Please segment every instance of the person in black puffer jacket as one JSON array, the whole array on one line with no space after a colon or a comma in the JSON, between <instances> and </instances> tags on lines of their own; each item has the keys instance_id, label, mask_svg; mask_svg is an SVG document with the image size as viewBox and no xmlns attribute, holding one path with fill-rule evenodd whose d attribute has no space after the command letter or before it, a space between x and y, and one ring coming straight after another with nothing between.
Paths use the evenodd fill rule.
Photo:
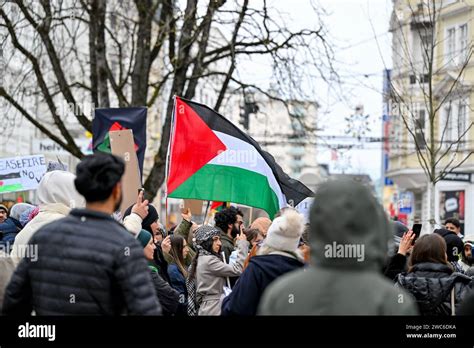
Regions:
<instances>
[{"instance_id":1,"label":"person in black puffer jacket","mask_svg":"<svg viewBox=\"0 0 474 348\"><path fill-rule=\"evenodd\" d=\"M446 244L443 238L439 234L433 233L419 238L415 244L413 251L410 257L408 273L399 274L397 278L396 284L408 291L415 297L417 304L422 315L444 316L455 314L466 293L473 287L473 282L471 278L463 274L455 272L447 259L446 250ZM454 302L454 308L451 306Z\"/></svg>"},{"instance_id":2,"label":"person in black puffer jacket","mask_svg":"<svg viewBox=\"0 0 474 348\"><path fill-rule=\"evenodd\" d=\"M33 309L39 315L160 315L162 311L145 259L142 247L128 231L110 216L119 208L122 200L121 178L125 169L124 160L109 154L97 153L83 159L77 167L77 175L74 183L78 192L86 198L86 209L73 209L67 217L55 221L40 228L30 240L29 245L37 247L36 258L23 258L13 275L6 290L3 307L3 315L29 316Z\"/></svg>"}]
</instances>

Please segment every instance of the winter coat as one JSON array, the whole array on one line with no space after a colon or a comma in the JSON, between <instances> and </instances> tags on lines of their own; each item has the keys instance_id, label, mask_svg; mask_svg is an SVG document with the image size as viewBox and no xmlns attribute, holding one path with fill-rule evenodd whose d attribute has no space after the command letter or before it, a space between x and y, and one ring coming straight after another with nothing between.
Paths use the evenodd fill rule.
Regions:
<instances>
[{"instance_id":1,"label":"winter coat","mask_svg":"<svg viewBox=\"0 0 474 348\"><path fill-rule=\"evenodd\" d=\"M384 275L391 280L395 281L398 275L399 274L407 271L407 256L398 253L389 258L388 262L384 270Z\"/></svg>"},{"instance_id":2,"label":"winter coat","mask_svg":"<svg viewBox=\"0 0 474 348\"><path fill-rule=\"evenodd\" d=\"M120 224L107 214L85 209L75 209L65 218L58 220L43 227L30 239L30 243L37 246L38 257L35 263L31 258L24 258L17 267L6 290L3 311L7 315L29 315L33 309L37 315L160 315L161 309L143 253L143 248L131 234Z\"/></svg>"},{"instance_id":3,"label":"winter coat","mask_svg":"<svg viewBox=\"0 0 474 348\"><path fill-rule=\"evenodd\" d=\"M274 254L255 256L250 259L248 266L242 274L233 289L231 294L224 298L222 306L222 315L239 315L252 316L256 315L259 302L264 291L270 283L282 275L301 268L305 265L290 254Z\"/></svg>"},{"instance_id":4,"label":"winter coat","mask_svg":"<svg viewBox=\"0 0 474 348\"><path fill-rule=\"evenodd\" d=\"M455 299L455 306L456 312L465 294L474 284L471 278L465 275L453 271L449 265L427 262L414 265L411 272L400 274L397 279L397 285L410 292L415 298L422 315L451 315L451 292L454 287Z\"/></svg>"},{"instance_id":5,"label":"winter coat","mask_svg":"<svg viewBox=\"0 0 474 348\"><path fill-rule=\"evenodd\" d=\"M4 252L5 251L0 250L0 311L1 313L5 290L15 269L14 263L9 255Z\"/></svg>"},{"instance_id":6,"label":"winter coat","mask_svg":"<svg viewBox=\"0 0 474 348\"><path fill-rule=\"evenodd\" d=\"M171 282L168 273L168 263L165 258L164 254L162 250L161 245L155 243L156 247L154 253L154 263L157 267L159 275L169 284Z\"/></svg>"},{"instance_id":7,"label":"winter coat","mask_svg":"<svg viewBox=\"0 0 474 348\"><path fill-rule=\"evenodd\" d=\"M7 249L6 251L9 252L17 236L19 231L21 230L21 226L19 222L11 218L7 218L4 222L0 223L0 246Z\"/></svg>"},{"instance_id":8,"label":"winter coat","mask_svg":"<svg viewBox=\"0 0 474 348\"><path fill-rule=\"evenodd\" d=\"M235 263L231 265L224 263L221 259L214 255L198 255L196 274L196 296L200 305L198 315L220 315L223 296L223 288L226 283L226 277L239 276L243 270L243 264L248 252L249 242L245 240L239 240L237 244L238 255Z\"/></svg>"},{"instance_id":9,"label":"winter coat","mask_svg":"<svg viewBox=\"0 0 474 348\"><path fill-rule=\"evenodd\" d=\"M369 190L362 185L351 180L332 180L320 185L315 195L319 199L311 206L309 239L311 244L311 262L310 266L283 275L268 286L263 295L259 307L258 314L267 315L417 315L416 304L404 290L395 288L392 282L385 278L381 272L388 250L389 239L393 238L393 232L383 209ZM401 293L406 300L402 303L398 303Z\"/></svg>"},{"instance_id":10,"label":"winter coat","mask_svg":"<svg viewBox=\"0 0 474 348\"><path fill-rule=\"evenodd\" d=\"M474 316L474 290L471 289L465 296L462 302L459 307L459 311L455 313L458 315Z\"/></svg>"},{"instance_id":11,"label":"winter coat","mask_svg":"<svg viewBox=\"0 0 474 348\"><path fill-rule=\"evenodd\" d=\"M41 180L37 190L39 205L39 212L18 234L15 240L11 255L16 267L25 255L26 246L33 235L42 227L52 222L67 216L73 207L81 208L85 206L85 200L76 190L74 184L75 177L72 173L61 171L53 171L45 174Z\"/></svg>"},{"instance_id":12,"label":"winter coat","mask_svg":"<svg viewBox=\"0 0 474 348\"><path fill-rule=\"evenodd\" d=\"M233 251L234 251L235 247L233 239L223 232L221 232L220 238L222 246L221 247L221 251L223 251L225 255L226 263L229 263L230 256Z\"/></svg>"},{"instance_id":13,"label":"winter coat","mask_svg":"<svg viewBox=\"0 0 474 348\"><path fill-rule=\"evenodd\" d=\"M170 280L170 285L179 293L180 299L180 304L178 308L178 314L186 315L186 311L187 301L188 295L186 285L186 279L179 269L175 263L168 264L168 273Z\"/></svg>"},{"instance_id":14,"label":"winter coat","mask_svg":"<svg viewBox=\"0 0 474 348\"><path fill-rule=\"evenodd\" d=\"M162 307L163 311L163 315L174 315L177 313L180 302L180 297L179 292L170 286L160 275L157 268L153 266L149 266L151 273L152 280L157 294L158 299Z\"/></svg>"},{"instance_id":15,"label":"winter coat","mask_svg":"<svg viewBox=\"0 0 474 348\"><path fill-rule=\"evenodd\" d=\"M37 216L32 220L18 233L13 246L11 254L13 261L16 267L25 255L25 248L27 248L27 244L37 231L44 226L50 223L65 217L69 214L70 210L71 209L61 204L49 204L41 207Z\"/></svg>"}]
</instances>

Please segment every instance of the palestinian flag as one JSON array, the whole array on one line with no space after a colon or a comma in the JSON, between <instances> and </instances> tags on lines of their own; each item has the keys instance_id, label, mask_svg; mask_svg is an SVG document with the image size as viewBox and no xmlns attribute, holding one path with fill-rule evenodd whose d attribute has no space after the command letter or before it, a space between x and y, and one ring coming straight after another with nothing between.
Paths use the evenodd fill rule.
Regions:
<instances>
[{"instance_id":1,"label":"palestinian flag","mask_svg":"<svg viewBox=\"0 0 474 348\"><path fill-rule=\"evenodd\" d=\"M223 116L204 105L176 97L174 117L170 145L167 188L168 196L175 198L186 198L237 203L263 209L273 218L274 214L281 208L291 203L295 206L305 198L314 194L306 186L286 175L270 154L262 150L258 143L239 129Z\"/></svg>"},{"instance_id":2,"label":"palestinian flag","mask_svg":"<svg viewBox=\"0 0 474 348\"><path fill-rule=\"evenodd\" d=\"M101 108L95 109L95 115L92 126L93 142L93 150L111 153L109 132L130 129L132 130L135 142L135 149L137 153L138 160L141 174L143 171L143 165L146 146L146 125L147 109L144 107L132 107L128 108Z\"/></svg>"}]
</instances>

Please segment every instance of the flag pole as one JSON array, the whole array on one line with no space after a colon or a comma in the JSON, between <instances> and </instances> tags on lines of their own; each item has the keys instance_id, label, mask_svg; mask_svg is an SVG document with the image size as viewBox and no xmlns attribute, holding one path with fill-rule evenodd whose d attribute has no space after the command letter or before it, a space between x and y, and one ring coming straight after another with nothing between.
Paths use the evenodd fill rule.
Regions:
<instances>
[{"instance_id":1,"label":"flag pole","mask_svg":"<svg viewBox=\"0 0 474 348\"><path fill-rule=\"evenodd\" d=\"M207 206L205 211L204 220L203 224L207 224L208 216L208 212L210 205L210 200L208 200Z\"/></svg>"},{"instance_id":2,"label":"flag pole","mask_svg":"<svg viewBox=\"0 0 474 348\"><path fill-rule=\"evenodd\" d=\"M176 101L176 95L174 95L173 98L173 109L171 117L170 133L167 151L165 170L165 229L169 222L168 219L168 189L167 187L168 183L171 155L171 149L172 139L174 132L175 121Z\"/></svg>"}]
</instances>

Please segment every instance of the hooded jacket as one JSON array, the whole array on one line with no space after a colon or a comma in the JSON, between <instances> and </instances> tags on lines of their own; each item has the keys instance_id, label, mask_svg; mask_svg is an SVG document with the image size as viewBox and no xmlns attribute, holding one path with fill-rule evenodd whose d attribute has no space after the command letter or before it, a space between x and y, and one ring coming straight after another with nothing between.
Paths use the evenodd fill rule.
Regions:
<instances>
[{"instance_id":1,"label":"hooded jacket","mask_svg":"<svg viewBox=\"0 0 474 348\"><path fill-rule=\"evenodd\" d=\"M275 279L286 273L299 269L305 265L303 263L290 255L278 254L265 255L255 256L250 259L248 266L242 274L233 289L231 294L224 298L221 315L231 315L252 316L256 315L259 302L264 291Z\"/></svg>"},{"instance_id":2,"label":"hooded jacket","mask_svg":"<svg viewBox=\"0 0 474 348\"><path fill-rule=\"evenodd\" d=\"M25 226L16 236L11 255L13 261L16 267L25 254L26 247L32 236L42 227L56 220L63 218L68 215L72 208L81 208L85 206L85 200L76 190L74 184L75 175L71 173L63 171L53 171L45 174L39 184L37 191L39 203L39 214Z\"/></svg>"},{"instance_id":3,"label":"hooded jacket","mask_svg":"<svg viewBox=\"0 0 474 348\"><path fill-rule=\"evenodd\" d=\"M451 292L454 287L455 301L454 300L456 312L466 293L471 287L473 283L471 278L463 274L453 272L452 268L447 265L437 263L427 262L414 265L410 273L399 274L397 281L397 285L409 291L415 298L422 315L451 315L452 306L451 305Z\"/></svg>"},{"instance_id":4,"label":"hooded jacket","mask_svg":"<svg viewBox=\"0 0 474 348\"><path fill-rule=\"evenodd\" d=\"M417 315L415 303L408 293L401 289L396 289L393 284L380 273L388 251L389 239L393 237L389 223L382 208L369 190L362 185L351 180L334 180L322 184L315 195L316 199L311 208L310 222L311 263L310 267L288 273L273 282L263 294L258 313L266 315ZM403 295L404 301L399 303L400 295Z\"/></svg>"}]
</instances>

